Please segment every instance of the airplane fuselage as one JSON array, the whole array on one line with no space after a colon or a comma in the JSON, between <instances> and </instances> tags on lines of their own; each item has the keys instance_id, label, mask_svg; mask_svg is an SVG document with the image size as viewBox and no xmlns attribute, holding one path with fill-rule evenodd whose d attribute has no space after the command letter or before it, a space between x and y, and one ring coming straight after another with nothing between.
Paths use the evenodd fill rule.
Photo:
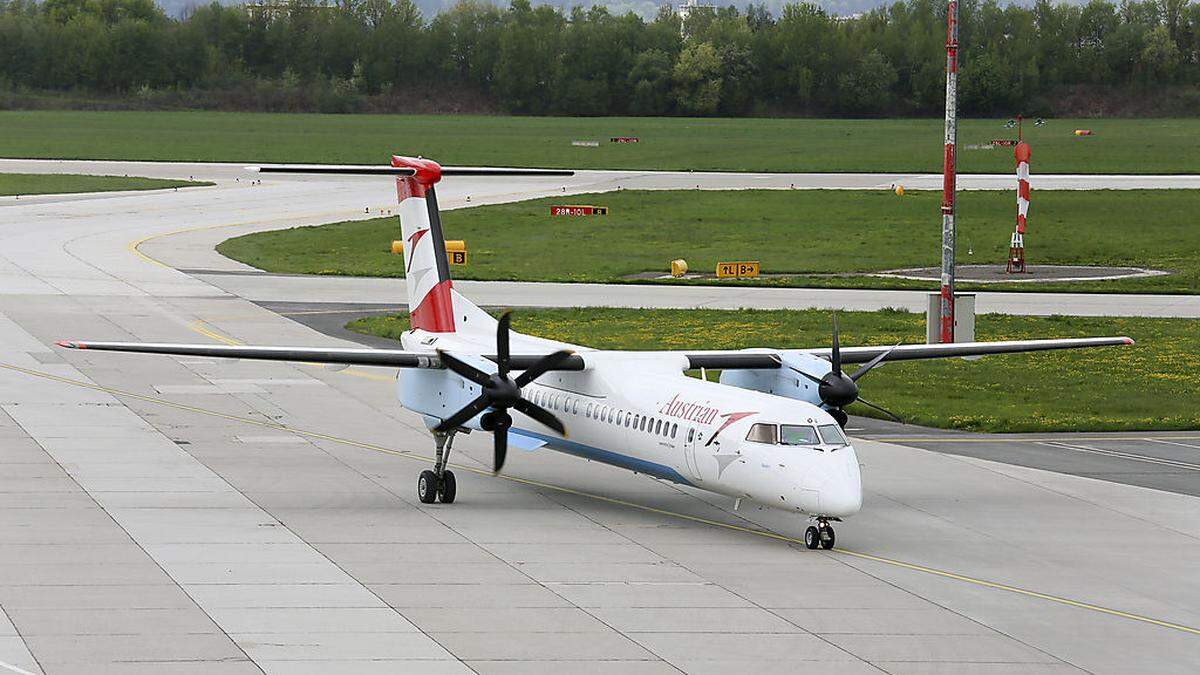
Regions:
<instances>
[{"instance_id":1,"label":"airplane fuselage","mask_svg":"<svg viewBox=\"0 0 1200 675\"><path fill-rule=\"evenodd\" d=\"M510 438L516 447L544 447L663 479L793 512L841 518L857 513L863 500L857 455L830 414L810 403L686 376L679 365L631 352L577 350L588 366L580 372L550 371L523 389L522 396L556 414L567 427L567 437L558 436L519 413L514 413ZM431 424L479 394L478 387L444 371L400 371L399 397L403 405L424 415ZM431 335L412 330L403 340L408 349L479 350L469 335ZM530 353L570 345L514 334L514 351L527 339ZM478 428L478 418L466 426Z\"/></svg>"}]
</instances>

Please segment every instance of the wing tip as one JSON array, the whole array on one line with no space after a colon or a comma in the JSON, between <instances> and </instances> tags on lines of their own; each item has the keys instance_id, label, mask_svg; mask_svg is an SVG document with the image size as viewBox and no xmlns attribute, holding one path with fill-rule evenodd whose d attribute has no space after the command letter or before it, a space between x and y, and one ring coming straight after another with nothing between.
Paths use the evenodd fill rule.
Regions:
<instances>
[{"instance_id":1,"label":"wing tip","mask_svg":"<svg viewBox=\"0 0 1200 675\"><path fill-rule=\"evenodd\" d=\"M243 169L248 172L257 173L261 172L262 168L261 166L256 166L252 165L250 166L244 166Z\"/></svg>"},{"instance_id":2,"label":"wing tip","mask_svg":"<svg viewBox=\"0 0 1200 675\"><path fill-rule=\"evenodd\" d=\"M1120 339L1122 340L1124 345L1134 345L1135 341L1131 338L1126 336L1122 336Z\"/></svg>"},{"instance_id":3,"label":"wing tip","mask_svg":"<svg viewBox=\"0 0 1200 675\"><path fill-rule=\"evenodd\" d=\"M86 345L81 342L65 340L60 340L55 343L58 347L70 349L85 349Z\"/></svg>"}]
</instances>

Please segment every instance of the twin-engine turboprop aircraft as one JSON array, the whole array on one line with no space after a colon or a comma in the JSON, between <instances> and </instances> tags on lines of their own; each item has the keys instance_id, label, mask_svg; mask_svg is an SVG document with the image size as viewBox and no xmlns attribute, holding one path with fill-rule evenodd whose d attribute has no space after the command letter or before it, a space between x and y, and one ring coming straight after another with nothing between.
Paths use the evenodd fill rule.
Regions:
<instances>
[{"instance_id":1,"label":"twin-engine turboprop aircraft","mask_svg":"<svg viewBox=\"0 0 1200 675\"><path fill-rule=\"evenodd\" d=\"M430 160L395 156L390 167L299 165L251 167L263 172L395 175L398 196L411 329L403 335L401 350L64 341L60 346L79 349L396 367L399 404L421 415L432 433L437 451L433 467L418 476L418 496L423 503L455 501L456 477L446 466L455 434L485 429L494 435L494 471L501 471L509 445L524 449L544 447L678 483L807 515L813 520L804 535L808 548L832 548L835 534L829 523L857 513L863 504L859 461L842 428L847 420L843 408L858 400L857 379L877 365L890 361L1130 344L1132 339L1120 337L840 348L835 321L832 348L625 352L593 349L511 332L507 312L497 320L452 289L435 192L436 182L450 175L570 175L565 171L445 168ZM688 377L685 370L722 369L719 383ZM843 364L864 363L855 373L844 373Z\"/></svg>"}]
</instances>

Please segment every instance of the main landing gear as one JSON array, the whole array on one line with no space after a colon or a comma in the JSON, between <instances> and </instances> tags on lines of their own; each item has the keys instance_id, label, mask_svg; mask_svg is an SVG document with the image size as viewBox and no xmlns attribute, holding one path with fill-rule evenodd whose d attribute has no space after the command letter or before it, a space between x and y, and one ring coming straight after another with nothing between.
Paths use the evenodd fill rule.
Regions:
<instances>
[{"instance_id":1,"label":"main landing gear","mask_svg":"<svg viewBox=\"0 0 1200 675\"><path fill-rule=\"evenodd\" d=\"M456 496L456 483L454 473L446 468L453 440L454 431L444 432L435 431L436 451L435 466L433 470L425 470L421 472L418 481L418 496L421 503L430 504L438 500L445 504L453 503Z\"/></svg>"},{"instance_id":2,"label":"main landing gear","mask_svg":"<svg viewBox=\"0 0 1200 675\"><path fill-rule=\"evenodd\" d=\"M810 526L806 529L804 538L805 546L809 549L820 549L829 550L833 548L835 543L835 533L827 518L817 517L815 526Z\"/></svg>"}]
</instances>

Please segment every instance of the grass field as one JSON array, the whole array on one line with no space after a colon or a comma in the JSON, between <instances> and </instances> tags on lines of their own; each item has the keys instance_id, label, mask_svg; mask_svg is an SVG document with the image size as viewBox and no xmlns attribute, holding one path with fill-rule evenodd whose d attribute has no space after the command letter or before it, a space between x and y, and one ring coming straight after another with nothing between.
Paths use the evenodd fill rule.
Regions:
<instances>
[{"instance_id":1,"label":"grass field","mask_svg":"<svg viewBox=\"0 0 1200 675\"><path fill-rule=\"evenodd\" d=\"M0 173L0 196L72 193L160 189L207 185L212 183L177 180L171 180L137 177L79 175L69 174L22 174Z\"/></svg>"},{"instance_id":2,"label":"grass field","mask_svg":"<svg viewBox=\"0 0 1200 675\"><path fill-rule=\"evenodd\" d=\"M981 316L977 319L977 338L987 340L1127 334L1137 340L1136 346L986 357L975 361L948 359L887 364L860 381L863 397L889 409L908 422L937 427L996 432L1200 429L1200 321L1130 318ZM524 310L514 314L514 330L598 348L621 349L672 349L827 346L831 316L821 311L770 311L566 309L562 310ZM843 345L912 343L924 341L924 316L886 310L838 313ZM394 338L408 327L407 316L360 318L347 326L360 332ZM850 412L874 416L874 412L858 404Z\"/></svg>"},{"instance_id":3,"label":"grass field","mask_svg":"<svg viewBox=\"0 0 1200 675\"><path fill-rule=\"evenodd\" d=\"M469 265L451 269L455 277L486 280L611 281L643 271L667 272L671 259L684 258L693 270L712 272L718 260L761 260L764 272L814 274L877 270L939 264L940 193L910 192L901 198L884 191L625 191L570 197L570 202L609 205L608 217L549 217L547 204L563 201L557 198L449 211L442 215L447 238L467 240ZM987 285L994 289L1194 293L1200 288L1200 228L1195 225L1200 206L1200 191L1042 191L1035 194L1027 243L1029 263L1105 264L1160 268L1177 272L1169 276L1098 282ZM272 272L385 276L402 276L402 261L388 251L399 230L394 217L248 235L223 242L217 249L229 257ZM1016 205L1011 192L962 192L958 226L958 260L962 263L1004 263ZM754 280L761 285L927 288L933 283L862 277L803 277Z\"/></svg>"},{"instance_id":4,"label":"grass field","mask_svg":"<svg viewBox=\"0 0 1200 675\"><path fill-rule=\"evenodd\" d=\"M443 115L340 115L180 112L0 111L0 157L37 158L279 162L382 163L392 154L426 155L445 164L644 169L849 172L854 171L941 172L943 127L942 119L860 120L796 119L592 118L555 118ZM1195 173L1200 167L1200 119L1049 120L1042 128L1027 123L1024 132L1033 149L1033 173ZM1013 160L1011 149L971 150L966 147L1016 135L999 120L965 120L959 122L960 172L1012 172ZM610 136L639 136L638 144L611 144ZM599 140L599 148L571 147L572 140ZM1074 137L1075 128L1090 128L1094 136Z\"/></svg>"}]
</instances>

